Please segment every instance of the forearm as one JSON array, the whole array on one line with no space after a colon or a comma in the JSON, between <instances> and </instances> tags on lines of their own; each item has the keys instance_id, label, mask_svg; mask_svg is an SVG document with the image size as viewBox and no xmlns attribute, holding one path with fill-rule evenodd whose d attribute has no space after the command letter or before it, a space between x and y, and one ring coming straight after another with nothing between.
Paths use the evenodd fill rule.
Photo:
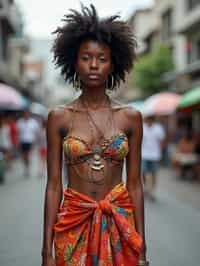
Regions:
<instances>
[{"instance_id":1,"label":"forearm","mask_svg":"<svg viewBox=\"0 0 200 266\"><path fill-rule=\"evenodd\" d=\"M144 259L146 256L146 243L145 236L145 232L144 209L144 197L143 192L142 185L139 185L132 189L130 189L130 196L132 200L134 207L134 214L136 231L139 233L143 240L142 254L141 255Z\"/></svg>"},{"instance_id":2,"label":"forearm","mask_svg":"<svg viewBox=\"0 0 200 266\"><path fill-rule=\"evenodd\" d=\"M47 254L50 255L52 254L53 234L53 227L56 221L57 213L60 206L61 201L62 197L62 190L60 186L56 186L58 187L53 189L51 185L47 183L45 196L44 215L44 221L43 246L42 250L43 254Z\"/></svg>"}]
</instances>

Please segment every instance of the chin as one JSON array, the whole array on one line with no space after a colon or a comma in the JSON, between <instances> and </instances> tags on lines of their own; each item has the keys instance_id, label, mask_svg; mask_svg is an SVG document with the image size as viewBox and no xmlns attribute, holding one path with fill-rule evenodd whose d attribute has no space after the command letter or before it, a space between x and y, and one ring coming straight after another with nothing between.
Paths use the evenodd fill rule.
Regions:
<instances>
[{"instance_id":1,"label":"chin","mask_svg":"<svg viewBox=\"0 0 200 266\"><path fill-rule=\"evenodd\" d=\"M94 88L104 87L104 83L100 82L97 80L91 80L86 83L87 87Z\"/></svg>"}]
</instances>

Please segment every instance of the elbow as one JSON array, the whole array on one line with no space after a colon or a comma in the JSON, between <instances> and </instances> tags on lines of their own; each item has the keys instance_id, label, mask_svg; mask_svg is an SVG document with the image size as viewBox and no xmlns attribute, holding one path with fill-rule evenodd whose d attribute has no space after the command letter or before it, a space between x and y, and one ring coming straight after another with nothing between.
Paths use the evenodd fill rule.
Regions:
<instances>
[{"instance_id":1,"label":"elbow","mask_svg":"<svg viewBox=\"0 0 200 266\"><path fill-rule=\"evenodd\" d=\"M138 197L142 197L143 193L143 187L141 182L135 182L137 183L133 182L135 183L129 182L131 183L127 183L127 188L130 195L131 196L136 197L134 196Z\"/></svg>"},{"instance_id":2,"label":"elbow","mask_svg":"<svg viewBox=\"0 0 200 266\"><path fill-rule=\"evenodd\" d=\"M48 191L54 192L55 193L62 194L62 183L60 178L54 178L50 179L50 177L47 182L46 189Z\"/></svg>"},{"instance_id":3,"label":"elbow","mask_svg":"<svg viewBox=\"0 0 200 266\"><path fill-rule=\"evenodd\" d=\"M141 191L143 190L142 181L141 183L141 178L133 178L135 179L130 178L130 180L128 177L127 182L127 189L130 191ZM133 181L134 179L134 183Z\"/></svg>"},{"instance_id":4,"label":"elbow","mask_svg":"<svg viewBox=\"0 0 200 266\"><path fill-rule=\"evenodd\" d=\"M52 184L51 182L47 182L46 189L46 194L45 192L46 196L45 196L48 202L48 200L49 200L54 203L52 203L52 206L55 202L56 205L56 209L60 204L62 199L63 190L61 184L57 183L58 184Z\"/></svg>"}]
</instances>

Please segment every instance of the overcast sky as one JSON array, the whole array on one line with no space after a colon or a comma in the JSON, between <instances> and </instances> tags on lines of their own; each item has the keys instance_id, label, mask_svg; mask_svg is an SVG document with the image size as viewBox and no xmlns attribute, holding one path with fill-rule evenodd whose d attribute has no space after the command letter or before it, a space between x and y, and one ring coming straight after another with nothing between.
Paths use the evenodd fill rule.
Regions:
<instances>
[{"instance_id":1,"label":"overcast sky","mask_svg":"<svg viewBox=\"0 0 200 266\"><path fill-rule=\"evenodd\" d=\"M50 37L53 30L59 25L60 25L60 21L64 14L66 14L70 8L80 9L80 1L76 0L16 0L16 3L18 3L23 15L24 19L25 27L25 31L31 36L39 38L43 38ZM101 17L102 16L106 16L115 13L120 12L121 16L125 18L136 8L141 7L148 6L152 4L154 0L89 0L81 0L84 4L88 5L91 3L95 5Z\"/></svg>"}]
</instances>

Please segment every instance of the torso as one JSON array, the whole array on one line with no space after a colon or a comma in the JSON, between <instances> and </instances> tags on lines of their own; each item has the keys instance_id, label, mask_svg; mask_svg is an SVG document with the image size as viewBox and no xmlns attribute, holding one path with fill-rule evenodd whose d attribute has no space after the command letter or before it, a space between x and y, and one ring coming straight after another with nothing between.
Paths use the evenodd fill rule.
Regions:
<instances>
[{"instance_id":1,"label":"torso","mask_svg":"<svg viewBox=\"0 0 200 266\"><path fill-rule=\"evenodd\" d=\"M162 126L158 124L154 123L153 125L149 126L148 125L144 123L143 128L143 134L142 153L142 158L148 160L152 160L159 161L161 158L161 152L162 154L161 147L161 141L163 140L164 136L164 132Z\"/></svg>"},{"instance_id":2,"label":"torso","mask_svg":"<svg viewBox=\"0 0 200 266\"><path fill-rule=\"evenodd\" d=\"M30 143L34 142L37 129L38 129L38 125L36 121L37 120L35 120L31 118L27 120L26 120L22 118L18 122L19 138L21 142Z\"/></svg>"},{"instance_id":3,"label":"torso","mask_svg":"<svg viewBox=\"0 0 200 266\"><path fill-rule=\"evenodd\" d=\"M67 169L68 187L87 195L97 200L101 199L116 185L122 181L123 157L125 158L128 152L128 141L130 132L129 127L129 121L126 113L130 108L126 106L122 106L113 102L111 104L114 123L109 118L109 110L105 109L92 111L92 114L95 119L95 122L104 134L104 139L110 139L114 134L119 133L124 137L123 140L122 146L125 145L124 155L118 160L107 160L107 158L101 158L101 162L104 166L104 169L100 171L92 171L94 179L93 177L91 181L91 168L87 160L80 163L73 164L67 163ZM66 141L69 149L69 137L71 136L80 138L90 148L99 143L98 138L98 131L94 130L92 135L91 129L91 125L89 126L88 118L84 110L79 108L73 109L77 105L76 101L63 108L59 131L61 132L62 144L64 151L64 156L65 160L68 160L68 154L66 151ZM124 150L120 148L120 152Z\"/></svg>"}]
</instances>

